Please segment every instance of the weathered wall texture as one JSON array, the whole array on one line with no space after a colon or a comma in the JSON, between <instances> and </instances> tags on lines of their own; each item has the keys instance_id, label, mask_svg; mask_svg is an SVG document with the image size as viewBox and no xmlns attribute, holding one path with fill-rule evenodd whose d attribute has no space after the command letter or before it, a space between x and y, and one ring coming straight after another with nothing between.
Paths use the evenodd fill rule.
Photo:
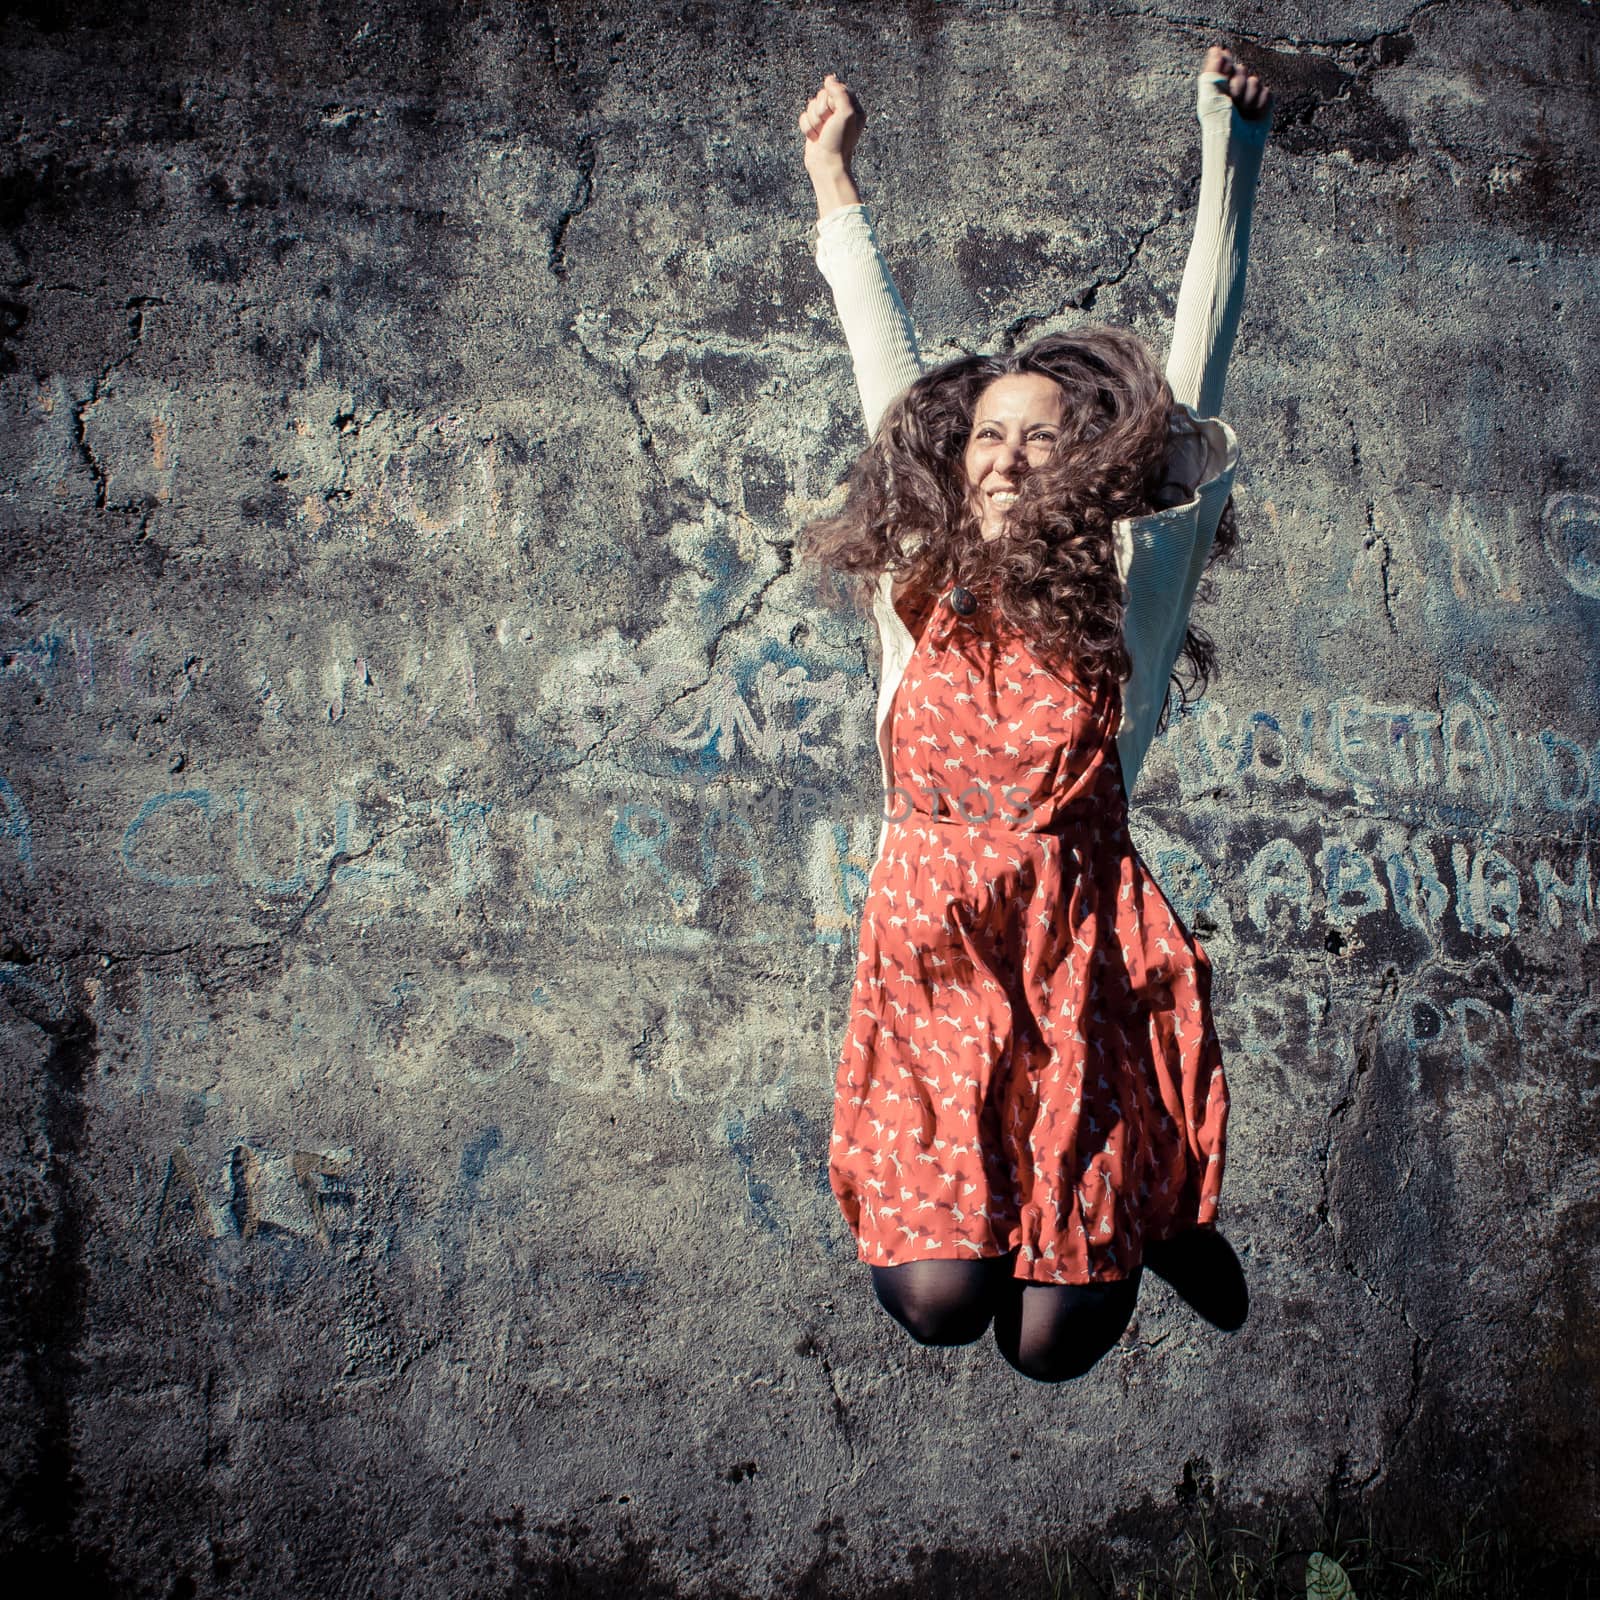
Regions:
<instances>
[{"instance_id":1,"label":"weathered wall texture","mask_svg":"<svg viewBox=\"0 0 1600 1600\"><path fill-rule=\"evenodd\" d=\"M1600 472L1595 459L1595 17L1587 5L1353 1L1186 12L989 4L394 4L15 8L5 26L0 871L3 947L6 1538L123 1594L498 1595L615 1582L704 1595L957 1593L1102 1528L1156 1536L1197 1493L1238 1515L1335 1499L1450 1515L1480 1495L1529 1540L1596 1548L1600 1067L1595 828L1600 812ZM850 75L872 111L860 176L932 356L1107 316L1164 346L1197 193L1193 71L1218 36L1267 72L1282 100L1261 191L1246 317L1224 407L1245 449L1238 504L1249 542L1203 613L1224 665L1206 700L1156 744L1136 796L1136 839L1213 958L1234 1103L1225 1217L1255 1292L1250 1323L1223 1337L1148 1278L1135 1329L1088 1380L1052 1391L1011 1373L991 1348L919 1350L874 1306L824 1179L833 1076L877 811L871 632L793 563L792 538L862 442L843 341L810 253L794 114L824 69Z\"/></svg>"}]
</instances>

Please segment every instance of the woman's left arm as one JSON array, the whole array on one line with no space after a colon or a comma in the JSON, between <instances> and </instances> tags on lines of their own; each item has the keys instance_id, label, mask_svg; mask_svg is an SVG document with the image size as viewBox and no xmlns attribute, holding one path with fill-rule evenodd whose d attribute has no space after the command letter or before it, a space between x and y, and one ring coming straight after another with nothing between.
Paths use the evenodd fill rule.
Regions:
<instances>
[{"instance_id":1,"label":"woman's left arm","mask_svg":"<svg viewBox=\"0 0 1600 1600\"><path fill-rule=\"evenodd\" d=\"M1202 129L1202 167L1195 230L1180 290L1166 374L1176 400L1191 406L1201 418L1219 414L1227 369L1242 308L1253 207L1264 146L1272 125L1272 93L1225 49L1212 46L1198 80L1196 114Z\"/></svg>"}]
</instances>

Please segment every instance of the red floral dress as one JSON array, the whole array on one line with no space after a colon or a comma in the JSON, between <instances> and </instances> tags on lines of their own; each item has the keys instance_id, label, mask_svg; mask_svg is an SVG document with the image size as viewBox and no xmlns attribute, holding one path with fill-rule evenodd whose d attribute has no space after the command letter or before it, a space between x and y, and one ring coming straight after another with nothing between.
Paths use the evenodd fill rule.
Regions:
<instances>
[{"instance_id":1,"label":"red floral dress","mask_svg":"<svg viewBox=\"0 0 1600 1600\"><path fill-rule=\"evenodd\" d=\"M1072 677L1047 669L983 602L963 616L947 595L934 603L892 704L893 781L888 835L864 902L851 1022L837 1071L829 1182L864 1261L875 1266L1017 1253L1017 1278L1076 1284L1124 1279L1142 1264L1143 1244L1216 1219L1229 1099L1210 1005L1211 965L1130 842L1124 783L1115 738L1122 711L1119 690L1088 691Z\"/></svg>"}]
</instances>

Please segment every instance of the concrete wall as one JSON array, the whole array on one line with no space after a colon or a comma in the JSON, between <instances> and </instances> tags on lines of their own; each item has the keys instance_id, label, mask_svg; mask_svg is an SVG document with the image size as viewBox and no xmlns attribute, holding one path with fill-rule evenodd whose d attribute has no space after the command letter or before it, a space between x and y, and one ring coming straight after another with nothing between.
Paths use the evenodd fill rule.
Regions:
<instances>
[{"instance_id":1,"label":"concrete wall","mask_svg":"<svg viewBox=\"0 0 1600 1600\"><path fill-rule=\"evenodd\" d=\"M3 553L1 808L6 1542L114 1593L162 1595L629 1593L723 1595L1041 1592L1040 1548L1159 1545L1198 1504L1240 1520L1327 1503L1425 1515L1440 1539L1474 1499L1524 1541L1593 1552L1599 1531L1597 1277L1600 480L1595 461L1595 17L1586 4L1239 3L1216 13L988 4L391 4L363 7L17 6L4 24ZM1243 327L1224 409L1242 440L1241 551L1202 613L1224 665L1206 700L1154 746L1134 802L1137 842L1212 956L1234 1103L1225 1217L1255 1293L1247 1327L1220 1336L1148 1278L1135 1327L1086 1381L1052 1390L1013 1374L991 1348L920 1350L876 1308L825 1182L831 1090L877 813L871 630L822 598L791 542L862 442L843 341L806 241L811 210L792 119L822 70L847 73L872 113L859 174L931 356L1105 316L1165 346L1199 175L1192 73L1221 36L1278 86Z\"/></svg>"}]
</instances>

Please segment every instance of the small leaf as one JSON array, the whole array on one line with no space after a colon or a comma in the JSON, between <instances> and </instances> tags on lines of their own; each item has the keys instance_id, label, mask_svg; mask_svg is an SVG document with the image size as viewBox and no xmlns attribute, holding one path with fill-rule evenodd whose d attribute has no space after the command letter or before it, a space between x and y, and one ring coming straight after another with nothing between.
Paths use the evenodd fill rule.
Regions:
<instances>
[{"instance_id":1,"label":"small leaf","mask_svg":"<svg viewBox=\"0 0 1600 1600\"><path fill-rule=\"evenodd\" d=\"M1343 1568L1332 1558L1316 1552L1308 1560L1306 1590L1307 1600L1358 1600Z\"/></svg>"}]
</instances>

